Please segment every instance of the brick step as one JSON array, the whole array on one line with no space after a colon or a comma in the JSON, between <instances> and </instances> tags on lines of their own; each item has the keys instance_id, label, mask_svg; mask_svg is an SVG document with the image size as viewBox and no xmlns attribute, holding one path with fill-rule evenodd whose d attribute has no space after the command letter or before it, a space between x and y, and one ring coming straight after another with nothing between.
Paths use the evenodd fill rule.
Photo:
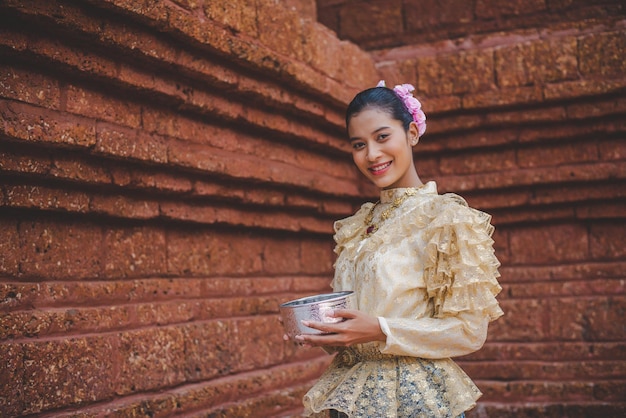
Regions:
<instances>
[{"instance_id":1,"label":"brick step","mask_svg":"<svg viewBox=\"0 0 626 418\"><path fill-rule=\"evenodd\" d=\"M626 415L626 403L622 402L576 402L574 401L563 403L557 400L552 402L519 402L510 404L497 402L479 402L476 408L470 411L466 414L467 418L531 418L535 417L556 418L569 418L590 417L588 418L621 417Z\"/></svg>"},{"instance_id":2,"label":"brick step","mask_svg":"<svg viewBox=\"0 0 626 418\"><path fill-rule=\"evenodd\" d=\"M314 356L287 363L266 364L261 370L251 371L254 361L242 361L239 356L259 358L259 351L235 349L227 354L223 349L212 352L207 348L196 346L189 339L184 357L182 351L175 356L184 341L165 330L142 334L143 343L122 334L117 342L106 336L89 339L82 338L66 340L67 349L61 357L52 344L36 343L19 348L28 356L32 365L24 374L11 376L14 388L23 387L29 390L16 392L12 402L5 412L13 416L36 413L70 404L84 414L108 412L120 416L131 416L135 413L148 411L156 416L169 416L174 413L204 410L271 392L293 393L296 387L298 393L322 372L331 358L316 351ZM3 346L3 351L12 354L5 357L11 365L16 359L12 356L19 353L11 346ZM59 396L55 387L60 385L76 390L71 394ZM203 336L204 341L224 341L219 333ZM55 372L43 373L38 370L43 365L57 367ZM284 408L301 405L301 400L296 396L293 404ZM164 381L174 388L159 390ZM243 369L234 365L246 365ZM284 350L274 350L275 354ZM200 381L211 378L208 382Z\"/></svg>"},{"instance_id":3,"label":"brick step","mask_svg":"<svg viewBox=\"0 0 626 418\"><path fill-rule=\"evenodd\" d=\"M626 360L626 341L591 341L587 342L577 341L552 341L526 342L522 341L506 342L499 342L489 339L482 349L470 355L458 359L460 365L474 361L483 362L504 360L513 361L540 361L544 362L565 361L573 362L587 360Z\"/></svg>"},{"instance_id":4,"label":"brick step","mask_svg":"<svg viewBox=\"0 0 626 418\"><path fill-rule=\"evenodd\" d=\"M549 362L528 360L524 361L510 361L500 360L496 362L458 362L461 366L473 379L480 380L519 381L531 380L551 381L555 380L559 381L578 380L582 376L590 380L606 380L623 379L626 372L626 363L622 360L611 359L605 360L555 361Z\"/></svg>"},{"instance_id":5,"label":"brick step","mask_svg":"<svg viewBox=\"0 0 626 418\"><path fill-rule=\"evenodd\" d=\"M197 225L176 225L169 227L145 225L136 226L110 220L104 224L96 224L74 218L48 217L39 212L34 214L22 213L18 216L6 213L0 219L0 228L3 238L1 244L5 257L0 265L0 274L23 280L52 280L109 279L114 280L153 277L166 277L281 276L292 275L296 276L330 274L334 258L331 239L314 235L292 234L262 234L230 228L204 228Z\"/></svg>"},{"instance_id":6,"label":"brick step","mask_svg":"<svg viewBox=\"0 0 626 418\"><path fill-rule=\"evenodd\" d=\"M525 402L533 403L538 402L549 402L555 399L559 399L561 403L578 402L614 402L623 400L626 393L626 379L622 378L614 380L565 380L561 381L539 380L531 380L507 382L497 382L481 380L476 382L483 394L480 402L497 402L502 403Z\"/></svg>"},{"instance_id":7,"label":"brick step","mask_svg":"<svg viewBox=\"0 0 626 418\"><path fill-rule=\"evenodd\" d=\"M269 316L274 317L277 332L283 329L278 324L279 305L287 301L313 294L328 292L328 278L318 290L306 292L271 294L266 296L240 296L230 295L217 298L201 297L176 298L172 296L169 301L137 303L104 302L98 299L83 299L80 306L67 305L61 308L53 308L37 307L37 309L17 310L3 313L0 329L0 341L22 341L29 338L51 338L64 335L72 336L96 333L104 333L148 327L184 324L190 321L194 322L218 320L229 321L252 316L265 317L265 321L270 322Z\"/></svg>"}]
</instances>

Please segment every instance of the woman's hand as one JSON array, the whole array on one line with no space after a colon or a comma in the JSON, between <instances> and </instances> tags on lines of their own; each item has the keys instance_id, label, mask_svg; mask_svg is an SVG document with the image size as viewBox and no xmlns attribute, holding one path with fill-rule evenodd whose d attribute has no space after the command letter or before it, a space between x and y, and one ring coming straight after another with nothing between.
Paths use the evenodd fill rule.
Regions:
<instances>
[{"instance_id":1,"label":"woman's hand","mask_svg":"<svg viewBox=\"0 0 626 418\"><path fill-rule=\"evenodd\" d=\"M386 336L382 331L379 324L378 318L373 317L356 310L339 309L334 311L329 317L338 318L344 318L344 322L330 323L307 321L301 322L306 326L320 331L324 334L303 334L295 337L296 341L306 345L315 346L332 346L347 347L355 344L359 344L374 341L386 341Z\"/></svg>"}]
</instances>

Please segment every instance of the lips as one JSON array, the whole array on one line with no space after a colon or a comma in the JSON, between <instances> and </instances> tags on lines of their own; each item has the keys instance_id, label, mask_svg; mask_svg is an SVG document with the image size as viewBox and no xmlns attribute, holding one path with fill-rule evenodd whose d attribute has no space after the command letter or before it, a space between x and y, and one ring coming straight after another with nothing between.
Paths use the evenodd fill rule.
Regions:
<instances>
[{"instance_id":1,"label":"lips","mask_svg":"<svg viewBox=\"0 0 626 418\"><path fill-rule=\"evenodd\" d=\"M383 174L390 166L393 163L390 161L385 163L375 165L368 168L368 169L372 174L377 175Z\"/></svg>"}]
</instances>

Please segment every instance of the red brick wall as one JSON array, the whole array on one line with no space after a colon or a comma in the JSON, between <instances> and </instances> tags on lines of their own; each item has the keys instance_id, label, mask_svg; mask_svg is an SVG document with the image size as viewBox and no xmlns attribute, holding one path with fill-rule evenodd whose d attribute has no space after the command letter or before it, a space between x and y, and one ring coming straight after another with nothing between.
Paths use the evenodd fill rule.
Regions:
<instances>
[{"instance_id":1,"label":"red brick wall","mask_svg":"<svg viewBox=\"0 0 626 418\"><path fill-rule=\"evenodd\" d=\"M312 20L311 2L151 0L3 1L0 6L0 248L0 415L158 416L214 414L218 416L290 416L299 413L301 395L326 365L327 358L283 344L276 320L280 301L326 289L332 270L331 221L349 213L372 190L359 183L343 138L343 109L354 92L384 77L390 83L411 81L418 87L430 124L416 155L423 179L437 179L442 191L455 191L495 216L497 252L503 263L501 302L507 315L493 325L486 348L460 362L486 394L471 417L566 416L620 416L626 412L626 347L624 327L624 121L624 14L619 2L427 2L404 5L398 32L395 9L384 2L389 21L371 13L372 2L318 1L319 19L336 30L322 6L354 8L332 16L371 38L351 37L372 51L370 56Z\"/></svg>"},{"instance_id":2,"label":"red brick wall","mask_svg":"<svg viewBox=\"0 0 626 418\"><path fill-rule=\"evenodd\" d=\"M279 302L327 290L332 273L332 221L349 213L362 198L344 138L343 115L345 105L359 87L377 80L373 59L351 43L339 41L329 29L271 1L248 2L99 0L87 1L6 1L0 4L0 307L0 416L172 416L176 414L223 416L287 416L301 411L301 396L329 360L319 351L298 350L282 341L282 330L277 320ZM359 74L346 78L346 68L360 67Z\"/></svg>"},{"instance_id":3,"label":"red brick wall","mask_svg":"<svg viewBox=\"0 0 626 418\"><path fill-rule=\"evenodd\" d=\"M318 18L345 38L353 40L371 51L382 77L390 84L409 82L415 84L429 119L428 129L416 151L417 164L425 180L436 179L442 190L460 193L473 205L493 214L497 253L503 264L501 304L506 314L492 326L488 342L482 351L459 361L485 394L469 417L605 417L626 415L626 358L625 225L626 87L626 21L622 2L544 1L343 1L318 0Z\"/></svg>"}]
</instances>

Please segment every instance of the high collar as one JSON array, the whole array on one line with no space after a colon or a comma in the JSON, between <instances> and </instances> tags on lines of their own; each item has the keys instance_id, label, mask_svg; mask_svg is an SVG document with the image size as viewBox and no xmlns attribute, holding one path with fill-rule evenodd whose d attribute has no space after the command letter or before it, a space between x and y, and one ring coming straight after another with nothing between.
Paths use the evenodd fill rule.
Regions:
<instances>
[{"instance_id":1,"label":"high collar","mask_svg":"<svg viewBox=\"0 0 626 418\"><path fill-rule=\"evenodd\" d=\"M413 189L417 191L417 194L437 194L437 186L434 181L430 181L418 187L406 188L399 188L387 189L381 190L380 195L380 202L384 204L384 203L388 203L401 196L409 189Z\"/></svg>"}]
</instances>

